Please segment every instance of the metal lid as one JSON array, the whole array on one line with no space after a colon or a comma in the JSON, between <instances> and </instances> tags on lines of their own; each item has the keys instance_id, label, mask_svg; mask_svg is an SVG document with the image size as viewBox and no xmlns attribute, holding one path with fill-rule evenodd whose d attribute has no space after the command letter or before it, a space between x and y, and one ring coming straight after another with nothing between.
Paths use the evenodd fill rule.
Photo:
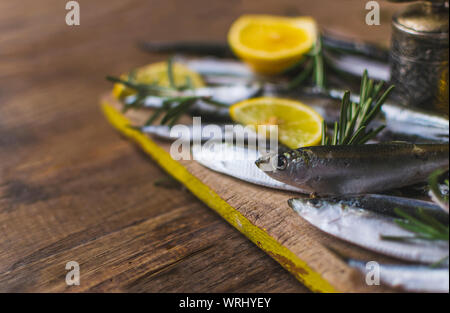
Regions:
<instances>
[{"instance_id":1,"label":"metal lid","mask_svg":"<svg viewBox=\"0 0 450 313\"><path fill-rule=\"evenodd\" d=\"M448 2L439 4L427 2L420 2L408 6L402 11L396 14L393 18L393 24L398 28L406 32L407 32L419 35L438 36L448 36L449 28L449 15Z\"/></svg>"}]
</instances>

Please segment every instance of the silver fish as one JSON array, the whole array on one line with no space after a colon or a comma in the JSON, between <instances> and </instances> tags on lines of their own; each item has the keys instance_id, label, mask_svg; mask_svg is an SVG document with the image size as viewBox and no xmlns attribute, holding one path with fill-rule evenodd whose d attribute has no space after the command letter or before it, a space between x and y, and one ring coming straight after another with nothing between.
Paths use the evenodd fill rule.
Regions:
<instances>
[{"instance_id":1,"label":"silver fish","mask_svg":"<svg viewBox=\"0 0 450 313\"><path fill-rule=\"evenodd\" d=\"M242 85L220 86L213 87L213 86L185 90L174 93L171 97L209 97L211 100L230 105L255 96L262 91L262 86L256 82L248 85ZM144 106L150 108L157 108L161 107L166 99L165 97L149 96L144 99ZM135 94L124 98L124 104L133 103L136 99Z\"/></svg>"},{"instance_id":2,"label":"silver fish","mask_svg":"<svg viewBox=\"0 0 450 313\"><path fill-rule=\"evenodd\" d=\"M262 155L258 150L230 144L231 143L214 143L210 145L202 145L194 144L192 150L193 158L202 165L214 171L225 174L250 183L271 188L289 191L304 192L300 189L275 180L266 175L256 167L255 162Z\"/></svg>"},{"instance_id":3,"label":"silver fish","mask_svg":"<svg viewBox=\"0 0 450 313\"><path fill-rule=\"evenodd\" d=\"M434 170L441 169L449 169L449 144L424 144L388 143L386 144L372 144L348 146L316 146L301 148L281 154L270 154L257 160L256 165L271 177L285 183L319 195L337 195L371 193L397 188L425 181Z\"/></svg>"},{"instance_id":4,"label":"silver fish","mask_svg":"<svg viewBox=\"0 0 450 313\"><path fill-rule=\"evenodd\" d=\"M254 72L245 64L237 60L229 59L221 59L213 57L207 57L197 58L187 57L180 54L174 56L174 62L182 63L191 69L198 73L207 78L211 76L243 77L249 79L254 79L256 76Z\"/></svg>"},{"instance_id":5,"label":"silver fish","mask_svg":"<svg viewBox=\"0 0 450 313\"><path fill-rule=\"evenodd\" d=\"M380 236L411 237L411 233L401 228L394 222L394 218L384 215L363 209L357 206L346 206L339 203L318 199L303 199L300 198L288 200L288 205L303 218L316 227L325 232L331 235L359 246L385 255L408 261L428 264L432 264L438 262L449 255L449 245L448 241L429 241L416 239L407 241L407 243L395 241L383 240Z\"/></svg>"},{"instance_id":6,"label":"silver fish","mask_svg":"<svg viewBox=\"0 0 450 313\"><path fill-rule=\"evenodd\" d=\"M363 195L357 195L334 197L324 198L320 198L321 201L328 201L332 203L338 203L343 206L356 207L376 213L396 218L399 216L395 213L394 208L400 209L404 212L412 216L416 216L418 209L422 209L428 216L431 216L440 222L445 225L449 225L449 215L442 210L438 205L432 202L409 198L382 194L365 194Z\"/></svg>"},{"instance_id":7,"label":"silver fish","mask_svg":"<svg viewBox=\"0 0 450 313\"><path fill-rule=\"evenodd\" d=\"M238 139L238 137L244 142L256 142L260 139L265 139L264 137L260 136L255 132L248 129L244 133L232 125L214 124L207 124L196 127L192 125L175 125L171 127L164 125L152 125L140 127L139 130L144 133L154 136L160 139L172 141L180 139L188 142L192 142L221 141L231 142Z\"/></svg>"},{"instance_id":8,"label":"silver fish","mask_svg":"<svg viewBox=\"0 0 450 313\"><path fill-rule=\"evenodd\" d=\"M449 268L430 268L429 266L409 265L379 264L378 266L379 276L381 283L394 288L399 288L406 291L415 292L428 292L449 293ZM357 269L364 274L368 273L366 266L367 263L359 260L348 260L348 265ZM371 272L373 270L370 263L368 267Z\"/></svg>"},{"instance_id":9,"label":"silver fish","mask_svg":"<svg viewBox=\"0 0 450 313\"><path fill-rule=\"evenodd\" d=\"M331 66L345 72L358 77L362 77L364 70L368 70L372 78L378 80L389 81L390 77L390 72L389 63L380 61L368 58L363 56L359 56L348 54L336 54L325 52L324 55Z\"/></svg>"}]
</instances>

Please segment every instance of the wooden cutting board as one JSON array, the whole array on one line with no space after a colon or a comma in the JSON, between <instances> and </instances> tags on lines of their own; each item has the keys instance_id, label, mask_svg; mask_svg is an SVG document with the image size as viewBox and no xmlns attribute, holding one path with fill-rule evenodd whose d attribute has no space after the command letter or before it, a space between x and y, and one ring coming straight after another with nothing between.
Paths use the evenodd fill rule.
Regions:
<instances>
[{"instance_id":1,"label":"wooden cutting board","mask_svg":"<svg viewBox=\"0 0 450 313\"><path fill-rule=\"evenodd\" d=\"M396 261L344 242L322 232L305 221L288 206L287 200L299 194L275 190L258 186L209 170L195 161L174 161L169 154L170 142L155 139L127 126L132 125L142 125L148 117L148 112L130 109L125 115L120 112L121 104L107 94L101 98L101 108L109 123L124 136L136 144L166 171L185 186L199 199L216 212L298 279L302 283L314 292L391 292L396 290L385 287L365 284L365 275L348 266L335 252L360 260L392 263ZM187 116L184 121L189 122Z\"/></svg>"}]
</instances>

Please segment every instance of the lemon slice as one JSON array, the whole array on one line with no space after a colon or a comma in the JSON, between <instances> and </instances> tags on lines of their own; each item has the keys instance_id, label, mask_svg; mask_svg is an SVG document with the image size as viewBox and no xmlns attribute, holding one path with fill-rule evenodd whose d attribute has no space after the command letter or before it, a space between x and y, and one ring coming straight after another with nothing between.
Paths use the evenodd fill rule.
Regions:
<instances>
[{"instance_id":1,"label":"lemon slice","mask_svg":"<svg viewBox=\"0 0 450 313\"><path fill-rule=\"evenodd\" d=\"M256 71L265 74L274 74L279 73L291 66L300 60L305 53L311 49L317 38L317 28L314 19L307 17L301 17L293 18L264 15L243 15L232 24L228 34L228 41L234 53L250 66Z\"/></svg>"},{"instance_id":2,"label":"lemon slice","mask_svg":"<svg viewBox=\"0 0 450 313\"><path fill-rule=\"evenodd\" d=\"M167 72L167 62L159 62L157 63L153 63L137 69L135 78L136 82L146 84L156 83L161 86L170 86L169 79ZM189 79L192 85L194 88L204 87L205 83L199 74L191 70L187 67L178 63L173 63L173 74L175 85L180 86L185 85ZM113 92L113 96L119 99L132 94L132 90L119 83L114 85ZM127 75L122 75L121 78L126 79Z\"/></svg>"},{"instance_id":3,"label":"lemon slice","mask_svg":"<svg viewBox=\"0 0 450 313\"><path fill-rule=\"evenodd\" d=\"M278 125L278 134L280 142L293 149L305 146L317 145L321 141L322 131L322 118L318 113L308 106L298 101L280 98L266 97L260 97L242 101L233 105L230 109L230 115L233 120L244 125L253 126L257 129L257 125Z\"/></svg>"}]
</instances>

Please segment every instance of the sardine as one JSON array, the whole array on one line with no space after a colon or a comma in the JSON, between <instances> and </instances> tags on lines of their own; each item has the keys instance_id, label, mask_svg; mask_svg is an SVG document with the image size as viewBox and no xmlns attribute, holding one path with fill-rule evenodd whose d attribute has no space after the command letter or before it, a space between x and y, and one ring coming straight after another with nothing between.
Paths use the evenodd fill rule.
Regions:
<instances>
[{"instance_id":1,"label":"sardine","mask_svg":"<svg viewBox=\"0 0 450 313\"><path fill-rule=\"evenodd\" d=\"M317 199L303 199L299 198L288 200L289 206L303 218L316 227L325 232L331 235L359 246L379 253L385 255L408 261L428 264L432 264L438 262L449 255L449 245L448 241L429 241L417 239L412 239L407 242L392 241L382 239L382 236L405 237L413 237L409 231L403 229L397 225L392 217L363 209L357 206L349 206L327 200Z\"/></svg>"},{"instance_id":2,"label":"sardine","mask_svg":"<svg viewBox=\"0 0 450 313\"><path fill-rule=\"evenodd\" d=\"M283 183L273 179L266 175L256 167L255 162L262 154L256 149L252 149L228 143L215 143L208 145L198 145L194 144L192 150L193 159L200 163L202 165L214 171L231 176L238 179L254 184L271 188L289 191L304 192L300 189Z\"/></svg>"},{"instance_id":3,"label":"sardine","mask_svg":"<svg viewBox=\"0 0 450 313\"><path fill-rule=\"evenodd\" d=\"M212 76L239 78L255 79L257 76L247 65L237 60L229 59L221 59L213 57L209 57L197 58L187 57L183 55L174 55L174 62L181 63L198 73L208 80Z\"/></svg>"},{"instance_id":4,"label":"sardine","mask_svg":"<svg viewBox=\"0 0 450 313\"><path fill-rule=\"evenodd\" d=\"M224 104L231 105L235 103L258 95L262 90L262 86L256 82L252 84L246 85L220 86L216 87L212 86L185 90L176 92L172 97L207 97L214 101ZM144 99L144 106L150 108L157 108L161 107L166 99L165 97L149 96ZM133 103L137 98L134 94L123 99L125 104Z\"/></svg>"},{"instance_id":5,"label":"sardine","mask_svg":"<svg viewBox=\"0 0 450 313\"><path fill-rule=\"evenodd\" d=\"M385 143L348 146L316 146L301 148L280 154L270 154L257 160L256 165L272 178L285 183L319 195L337 195L371 193L402 187L425 181L434 170L441 169L449 169L449 144L419 144L397 143Z\"/></svg>"},{"instance_id":6,"label":"sardine","mask_svg":"<svg viewBox=\"0 0 450 313\"><path fill-rule=\"evenodd\" d=\"M432 202L409 198L382 194L366 194L362 195L358 195L334 197L324 198L320 198L321 201L327 201L331 203L338 203L345 207L355 207L395 218L398 216L393 209L397 208L412 216L416 216L418 209L422 209L428 216L431 216L440 222L445 225L449 225L449 215L442 210L438 205Z\"/></svg>"},{"instance_id":7,"label":"sardine","mask_svg":"<svg viewBox=\"0 0 450 313\"><path fill-rule=\"evenodd\" d=\"M336 51L345 52L349 54L359 55L364 56L371 59L385 62L389 62L389 50L384 47L363 41L359 41L347 38L337 37L333 35L329 34L323 34L322 37L323 45L327 50L332 51Z\"/></svg>"},{"instance_id":8,"label":"sardine","mask_svg":"<svg viewBox=\"0 0 450 313\"><path fill-rule=\"evenodd\" d=\"M406 140L412 142L422 142L426 140L445 142L449 141L449 119L439 114L397 104L388 100L381 108L381 114L374 122L374 124L386 123L386 128L379 136L381 140L388 138L392 140ZM319 96L327 97L331 99L341 100L344 94L343 90L334 89L324 90L319 90L312 88L303 88L303 93L309 95L310 97ZM351 94L351 102L359 103L359 94ZM340 113L334 112L334 114L327 114L332 116L331 124L337 119L334 117ZM324 117L324 118L329 125L331 123Z\"/></svg>"},{"instance_id":9,"label":"sardine","mask_svg":"<svg viewBox=\"0 0 450 313\"><path fill-rule=\"evenodd\" d=\"M349 259L347 263L350 266L357 269L365 275L379 273L380 282L388 286L395 288L399 288L405 291L416 292L428 292L449 293L449 268L432 268L428 266L414 265L374 264L369 263L358 260Z\"/></svg>"},{"instance_id":10,"label":"sardine","mask_svg":"<svg viewBox=\"0 0 450 313\"><path fill-rule=\"evenodd\" d=\"M324 56L330 65L338 70L352 75L357 77L361 77L366 69L370 74L372 79L386 81L390 81L390 72L389 63L375 60L362 56L357 56L349 54L338 54L330 53L325 51Z\"/></svg>"},{"instance_id":11,"label":"sardine","mask_svg":"<svg viewBox=\"0 0 450 313\"><path fill-rule=\"evenodd\" d=\"M172 141L175 140L183 140L189 142L197 142L216 141L220 142L224 141L228 142L232 142L238 139L238 136L244 142L257 142L257 140L262 140L266 138L259 135L255 132L248 129L244 132L232 125L214 124L199 125L197 128L192 125L175 125L171 127L164 125L150 125L137 128L142 132L156 137L160 139Z\"/></svg>"}]
</instances>

